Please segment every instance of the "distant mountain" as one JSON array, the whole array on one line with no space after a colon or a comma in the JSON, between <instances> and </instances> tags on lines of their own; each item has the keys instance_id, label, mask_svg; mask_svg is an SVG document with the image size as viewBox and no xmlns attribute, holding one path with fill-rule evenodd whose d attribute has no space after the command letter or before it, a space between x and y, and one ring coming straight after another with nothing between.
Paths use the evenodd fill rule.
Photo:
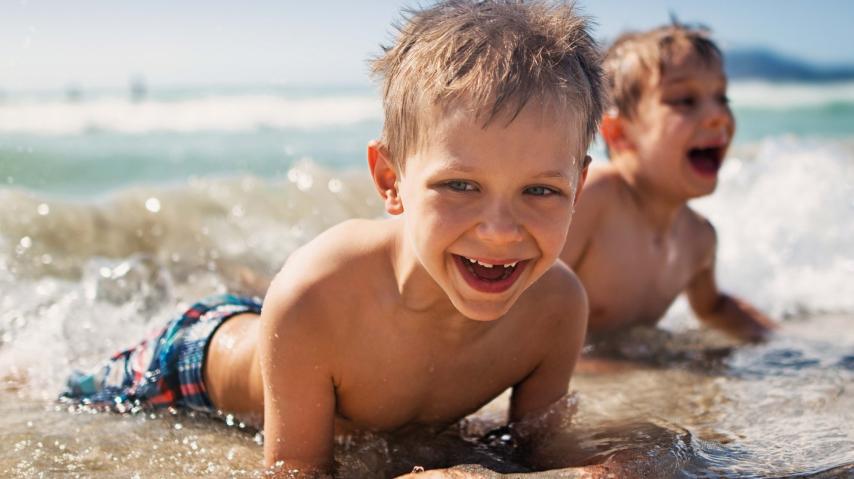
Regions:
<instances>
[{"instance_id":1,"label":"distant mountain","mask_svg":"<svg viewBox=\"0 0 854 479\"><path fill-rule=\"evenodd\" d=\"M826 66L818 66L796 59L782 55L770 50L757 48L733 49L725 52L725 68L730 79L741 80L750 79L772 81L795 81L826 82L854 80L854 65Z\"/></svg>"}]
</instances>

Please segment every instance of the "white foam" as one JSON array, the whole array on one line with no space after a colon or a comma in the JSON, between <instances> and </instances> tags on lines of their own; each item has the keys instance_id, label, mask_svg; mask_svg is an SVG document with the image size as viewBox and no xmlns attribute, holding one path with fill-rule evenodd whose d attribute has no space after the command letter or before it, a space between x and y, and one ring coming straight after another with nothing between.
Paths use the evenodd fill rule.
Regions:
<instances>
[{"instance_id":1,"label":"white foam","mask_svg":"<svg viewBox=\"0 0 854 479\"><path fill-rule=\"evenodd\" d=\"M184 133L202 131L239 132L262 128L285 129L312 129L353 124L368 120L378 120L381 116L381 107L378 98L367 95L332 96L297 99L273 95L251 94L250 95L218 96L170 101L133 102L125 98L108 97L75 103L58 101L22 101L0 104L0 133L76 134L91 130L101 130L135 134L159 131Z\"/></svg>"},{"instance_id":2,"label":"white foam","mask_svg":"<svg viewBox=\"0 0 854 479\"><path fill-rule=\"evenodd\" d=\"M819 107L842 103L854 104L854 82L821 84L809 83L772 83L757 81L745 81L743 82L734 82L729 86L728 95L734 108L786 109L808 107Z\"/></svg>"},{"instance_id":3,"label":"white foam","mask_svg":"<svg viewBox=\"0 0 854 479\"><path fill-rule=\"evenodd\" d=\"M759 144L754 158L729 158L724 165L718 189L714 194L692 203L716 225L719 243L717 273L723 287L753 301L775 314L802 311L854 311L854 183L854 151L843 143L830 143L786 137L764 140Z\"/></svg>"}]
</instances>

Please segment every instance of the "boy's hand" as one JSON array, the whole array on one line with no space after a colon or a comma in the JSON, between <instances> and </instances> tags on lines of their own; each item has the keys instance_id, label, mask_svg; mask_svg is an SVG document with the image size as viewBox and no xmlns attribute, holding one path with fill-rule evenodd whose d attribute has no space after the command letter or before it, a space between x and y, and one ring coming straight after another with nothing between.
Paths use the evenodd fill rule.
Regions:
<instances>
[{"instance_id":1,"label":"boy's hand","mask_svg":"<svg viewBox=\"0 0 854 479\"><path fill-rule=\"evenodd\" d=\"M711 224L707 224L707 233L703 242L705 254L704 266L692 279L685 290L690 304L695 313L703 322L715 327L737 338L750 341L758 341L764 339L772 332L778 328L777 324L747 302L724 293L719 290L715 277L715 270L717 243L717 235Z\"/></svg>"},{"instance_id":2,"label":"boy's hand","mask_svg":"<svg viewBox=\"0 0 854 479\"><path fill-rule=\"evenodd\" d=\"M759 341L767 338L771 333L779 328L777 324L757 309L745 301L721 292L717 288L712 267L700 272L692 281L687 288L687 295L692 308L700 319L704 322L738 338L750 341Z\"/></svg>"}]
</instances>

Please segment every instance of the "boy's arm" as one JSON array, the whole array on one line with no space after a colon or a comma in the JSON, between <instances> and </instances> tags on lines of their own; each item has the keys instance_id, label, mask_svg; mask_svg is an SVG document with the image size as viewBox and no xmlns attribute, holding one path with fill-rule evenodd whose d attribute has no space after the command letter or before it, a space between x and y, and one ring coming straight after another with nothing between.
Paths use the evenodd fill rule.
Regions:
<instances>
[{"instance_id":1,"label":"boy's arm","mask_svg":"<svg viewBox=\"0 0 854 479\"><path fill-rule=\"evenodd\" d=\"M550 468L564 466L546 450L560 449L560 437L566 437L568 420L574 410L568 396L570 379L585 339L588 311L586 294L577 278L573 277L572 287L563 292L564 296L554 310L565 316L558 319L557 328L553 328L549 338L556 338L542 361L532 373L513 388L510 402L509 421L514 425L527 461L539 468Z\"/></svg>"},{"instance_id":2,"label":"boy's arm","mask_svg":"<svg viewBox=\"0 0 854 479\"><path fill-rule=\"evenodd\" d=\"M264 387L264 448L265 466L281 473L296 469L300 471L299 477L317 477L330 472L333 464L333 454L335 395L328 351L321 339L328 339L312 316L313 308L305 306L308 300L287 289L281 273L271 287L264 303L261 317L262 325L259 339L261 368Z\"/></svg>"},{"instance_id":3,"label":"boy's arm","mask_svg":"<svg viewBox=\"0 0 854 479\"><path fill-rule=\"evenodd\" d=\"M706 242L709 246L706 252L706 259L700 270L692 279L688 285L686 291L689 302L699 319L708 324L722 330L735 337L752 341L760 340L779 327L773 321L747 302L736 297L721 292L718 288L715 276L715 266L716 236L714 229L711 225L707 224Z\"/></svg>"}]
</instances>

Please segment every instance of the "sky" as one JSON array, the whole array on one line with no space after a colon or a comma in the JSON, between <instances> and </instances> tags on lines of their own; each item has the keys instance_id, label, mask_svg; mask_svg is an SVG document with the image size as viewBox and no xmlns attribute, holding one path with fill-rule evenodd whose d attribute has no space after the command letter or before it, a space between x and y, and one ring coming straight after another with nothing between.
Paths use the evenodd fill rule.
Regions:
<instances>
[{"instance_id":1,"label":"sky","mask_svg":"<svg viewBox=\"0 0 854 479\"><path fill-rule=\"evenodd\" d=\"M329 0L322 2L287 0L257 0L244 2L217 0L0 0L0 90L59 89L74 85L84 88L125 86L133 76L142 76L150 86L235 85L369 85L367 60L389 42L401 7L416 5L415 1L385 0ZM668 21L671 11L683 22L699 22L711 27L722 47L760 46L819 64L854 64L854 2L847 0L636 0L576 0L582 11L596 19L595 36L604 41L627 29L645 29Z\"/></svg>"}]
</instances>

